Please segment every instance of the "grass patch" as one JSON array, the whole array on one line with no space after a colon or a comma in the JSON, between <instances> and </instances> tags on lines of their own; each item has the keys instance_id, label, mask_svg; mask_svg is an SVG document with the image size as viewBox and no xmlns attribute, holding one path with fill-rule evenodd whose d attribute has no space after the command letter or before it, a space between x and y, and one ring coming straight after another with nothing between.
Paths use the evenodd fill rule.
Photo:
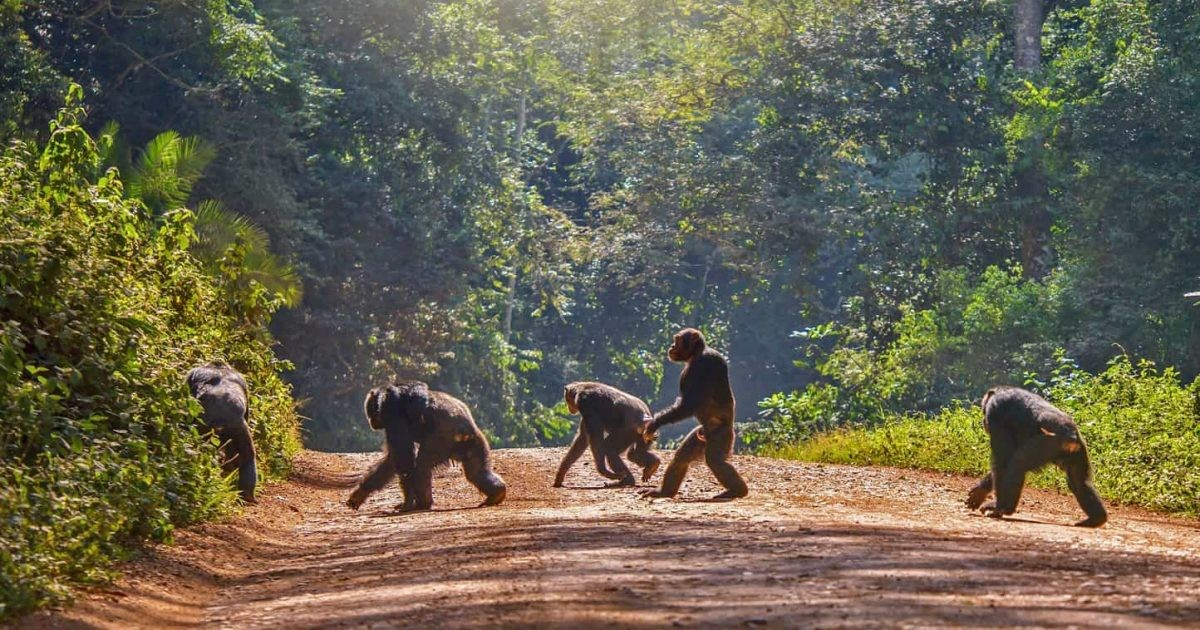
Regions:
<instances>
[{"instance_id":1,"label":"grass patch","mask_svg":"<svg viewBox=\"0 0 1200 630\"><path fill-rule=\"evenodd\" d=\"M1105 500L1179 514L1200 515L1200 402L1197 383L1182 385L1174 369L1159 370L1148 361L1135 366L1126 356L1115 358L1106 371L1096 376L1076 371L1062 374L1048 387L1047 398L1075 417L1088 444L1097 488ZM876 427L831 430L793 444L764 448L763 453L786 459L843 464L890 466L983 476L989 465L988 441L978 407L958 406L929 416L917 415L892 417ZM1053 468L1030 476L1030 485L1066 491L1065 476Z\"/></svg>"}]
</instances>

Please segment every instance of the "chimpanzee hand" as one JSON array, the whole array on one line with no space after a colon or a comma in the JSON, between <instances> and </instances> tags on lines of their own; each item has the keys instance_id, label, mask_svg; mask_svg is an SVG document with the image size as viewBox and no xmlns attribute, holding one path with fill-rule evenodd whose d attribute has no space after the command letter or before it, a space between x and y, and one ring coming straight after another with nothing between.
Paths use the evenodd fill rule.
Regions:
<instances>
[{"instance_id":1,"label":"chimpanzee hand","mask_svg":"<svg viewBox=\"0 0 1200 630\"><path fill-rule=\"evenodd\" d=\"M346 501L346 505L353 510L357 510L366 499L369 494L358 487L350 496Z\"/></svg>"},{"instance_id":2,"label":"chimpanzee hand","mask_svg":"<svg viewBox=\"0 0 1200 630\"><path fill-rule=\"evenodd\" d=\"M1007 511L1003 512L997 507L995 502L993 501L982 506L980 510L984 515L993 518L999 519L1006 515L1012 514L1012 511Z\"/></svg>"},{"instance_id":3,"label":"chimpanzee hand","mask_svg":"<svg viewBox=\"0 0 1200 630\"><path fill-rule=\"evenodd\" d=\"M643 441L647 444L653 443L658 438L657 428L653 426L653 422L651 417L645 416L641 425L637 430Z\"/></svg>"},{"instance_id":4,"label":"chimpanzee hand","mask_svg":"<svg viewBox=\"0 0 1200 630\"><path fill-rule=\"evenodd\" d=\"M965 502L966 506L973 511L979 509L990 493L990 490L978 486L971 489Z\"/></svg>"}]
</instances>

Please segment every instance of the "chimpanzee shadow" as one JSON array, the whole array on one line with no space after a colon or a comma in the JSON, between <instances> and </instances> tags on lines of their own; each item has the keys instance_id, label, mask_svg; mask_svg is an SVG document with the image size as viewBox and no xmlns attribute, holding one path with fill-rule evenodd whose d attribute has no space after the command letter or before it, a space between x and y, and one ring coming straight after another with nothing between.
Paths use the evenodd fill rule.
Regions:
<instances>
[{"instance_id":1,"label":"chimpanzee shadow","mask_svg":"<svg viewBox=\"0 0 1200 630\"><path fill-rule=\"evenodd\" d=\"M1006 516L1000 519L997 519L974 511L970 516L1003 522L1019 523L1024 524L1035 524L1075 528L1072 524L1055 521L1048 521L1010 516Z\"/></svg>"},{"instance_id":2,"label":"chimpanzee shadow","mask_svg":"<svg viewBox=\"0 0 1200 630\"><path fill-rule=\"evenodd\" d=\"M395 508L391 509L382 509L374 511L368 514L368 518L386 518L409 517L422 514L435 513L445 513L474 510L486 507L496 507L494 506L487 506L482 503L478 505L436 509L420 510L401 511Z\"/></svg>"},{"instance_id":3,"label":"chimpanzee shadow","mask_svg":"<svg viewBox=\"0 0 1200 630\"><path fill-rule=\"evenodd\" d=\"M605 485L593 486L569 486L567 485L561 486L561 489L576 490L585 490L589 491L600 490L625 490L643 488L656 488L657 486L650 484L634 484L636 485L616 486Z\"/></svg>"},{"instance_id":4,"label":"chimpanzee shadow","mask_svg":"<svg viewBox=\"0 0 1200 630\"><path fill-rule=\"evenodd\" d=\"M674 501L680 503L729 503L739 500L735 498L727 498L717 497L692 498L675 498Z\"/></svg>"}]
</instances>

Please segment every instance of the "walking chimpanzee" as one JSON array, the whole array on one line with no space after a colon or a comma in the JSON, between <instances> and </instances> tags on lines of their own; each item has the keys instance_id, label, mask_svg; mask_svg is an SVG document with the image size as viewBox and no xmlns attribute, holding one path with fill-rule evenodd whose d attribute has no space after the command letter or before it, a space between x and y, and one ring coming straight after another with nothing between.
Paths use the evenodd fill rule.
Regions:
<instances>
[{"instance_id":1,"label":"walking chimpanzee","mask_svg":"<svg viewBox=\"0 0 1200 630\"><path fill-rule=\"evenodd\" d=\"M984 417L984 426L990 436L991 470L969 493L966 504L971 510L980 509L987 515L997 518L1013 514L1020 499L1027 473L1053 463L1067 473L1069 488L1088 517L1075 525L1083 527L1099 527L1107 521L1107 512L1093 484L1086 443L1071 417L1032 392L1014 387L996 387L986 392L981 401ZM994 502L982 505L994 488L996 497Z\"/></svg>"},{"instance_id":2,"label":"walking chimpanzee","mask_svg":"<svg viewBox=\"0 0 1200 630\"><path fill-rule=\"evenodd\" d=\"M730 386L727 361L722 355L707 347L702 332L688 327L675 335L668 353L669 360L687 363L680 377L680 393L673 405L657 414L643 429L643 437L647 442L654 439L661 426L695 416L700 425L686 436L665 472L661 488L645 493L648 497L672 497L676 495L691 464L703 458L714 475L726 490L713 498L720 499L742 498L748 494L747 485L728 459L732 453L734 441L735 400Z\"/></svg>"},{"instance_id":3,"label":"walking chimpanzee","mask_svg":"<svg viewBox=\"0 0 1200 630\"><path fill-rule=\"evenodd\" d=\"M610 487L635 486L635 477L620 456L628 451L628 458L642 469L642 482L649 481L662 462L649 448L649 444L640 436L644 423L651 418L648 406L636 397L606 384L591 382L573 382L564 387L564 396L569 412L581 414L581 422L576 437L561 462L553 486L561 487L567 471L590 445L597 470L602 476L614 480Z\"/></svg>"},{"instance_id":4,"label":"walking chimpanzee","mask_svg":"<svg viewBox=\"0 0 1200 630\"><path fill-rule=\"evenodd\" d=\"M454 461L461 463L466 479L486 496L482 505L499 505L505 498L507 489L503 480L491 470L490 451L487 439L476 425L468 407L461 401L443 392L429 390L425 382L409 381L371 389L364 402L365 414L372 429L385 431L385 454L365 475L346 502L349 507L356 510L370 494L382 488L394 477L399 475L404 498L401 510L427 510L433 506L432 477L435 470Z\"/></svg>"}]
</instances>

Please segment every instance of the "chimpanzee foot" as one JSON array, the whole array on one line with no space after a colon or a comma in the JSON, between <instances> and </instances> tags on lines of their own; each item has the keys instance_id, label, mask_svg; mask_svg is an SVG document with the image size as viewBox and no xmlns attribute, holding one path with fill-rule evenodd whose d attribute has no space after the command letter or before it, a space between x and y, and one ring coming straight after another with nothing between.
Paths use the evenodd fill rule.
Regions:
<instances>
[{"instance_id":1,"label":"chimpanzee foot","mask_svg":"<svg viewBox=\"0 0 1200 630\"><path fill-rule=\"evenodd\" d=\"M495 506L500 504L506 499L507 487L502 487L484 500L479 507L490 506Z\"/></svg>"},{"instance_id":2,"label":"chimpanzee foot","mask_svg":"<svg viewBox=\"0 0 1200 630\"><path fill-rule=\"evenodd\" d=\"M639 495L643 498L651 499L656 498L673 498L676 493L667 493L660 489L647 489L639 490Z\"/></svg>"},{"instance_id":3,"label":"chimpanzee foot","mask_svg":"<svg viewBox=\"0 0 1200 630\"><path fill-rule=\"evenodd\" d=\"M731 490L727 490L711 498L714 500L732 500L742 498L748 495L748 491L744 490L737 491Z\"/></svg>"},{"instance_id":4,"label":"chimpanzee foot","mask_svg":"<svg viewBox=\"0 0 1200 630\"><path fill-rule=\"evenodd\" d=\"M988 503L980 508L980 511L986 516L991 518L1000 519L1007 515L1013 514L1014 510L1000 510L994 501Z\"/></svg>"},{"instance_id":5,"label":"chimpanzee foot","mask_svg":"<svg viewBox=\"0 0 1200 630\"><path fill-rule=\"evenodd\" d=\"M642 482L645 483L649 481L657 471L662 462L654 461L644 468L642 472Z\"/></svg>"},{"instance_id":6,"label":"chimpanzee foot","mask_svg":"<svg viewBox=\"0 0 1200 630\"><path fill-rule=\"evenodd\" d=\"M1075 527L1098 528L1105 524L1107 520L1107 515L1104 516L1090 517L1075 523Z\"/></svg>"},{"instance_id":7,"label":"chimpanzee foot","mask_svg":"<svg viewBox=\"0 0 1200 630\"><path fill-rule=\"evenodd\" d=\"M632 473L630 473L618 481L604 484L606 488L614 488L636 486L636 481Z\"/></svg>"}]
</instances>

